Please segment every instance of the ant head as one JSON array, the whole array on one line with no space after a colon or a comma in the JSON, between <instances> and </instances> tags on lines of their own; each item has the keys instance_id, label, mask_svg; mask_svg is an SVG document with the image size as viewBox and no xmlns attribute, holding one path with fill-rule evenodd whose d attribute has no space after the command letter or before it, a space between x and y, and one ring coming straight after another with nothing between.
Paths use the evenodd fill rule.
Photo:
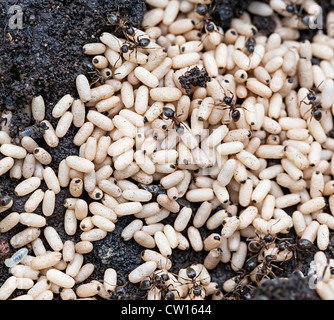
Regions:
<instances>
[{"instance_id":1,"label":"ant head","mask_svg":"<svg viewBox=\"0 0 334 320\"><path fill-rule=\"evenodd\" d=\"M163 281L168 281L169 279L169 275L165 273L163 274L161 274L160 278L161 277Z\"/></svg>"},{"instance_id":2,"label":"ant head","mask_svg":"<svg viewBox=\"0 0 334 320\"><path fill-rule=\"evenodd\" d=\"M212 32L215 30L215 27L213 23L209 23L208 25L207 23L206 30L211 33Z\"/></svg>"},{"instance_id":3,"label":"ant head","mask_svg":"<svg viewBox=\"0 0 334 320\"><path fill-rule=\"evenodd\" d=\"M135 31L133 27L128 27L126 30L126 34L130 36L134 36L135 35Z\"/></svg>"},{"instance_id":4,"label":"ant head","mask_svg":"<svg viewBox=\"0 0 334 320\"><path fill-rule=\"evenodd\" d=\"M286 11L289 13L294 13L295 9L294 5L291 4L286 6Z\"/></svg>"},{"instance_id":5,"label":"ant head","mask_svg":"<svg viewBox=\"0 0 334 320\"><path fill-rule=\"evenodd\" d=\"M122 287L117 287L115 291L115 295L118 300L122 300L126 298L126 292L124 288L123 289L123 285Z\"/></svg>"},{"instance_id":6,"label":"ant head","mask_svg":"<svg viewBox=\"0 0 334 320\"><path fill-rule=\"evenodd\" d=\"M253 53L255 49L254 45L250 44L251 45L248 45L247 49L249 53Z\"/></svg>"},{"instance_id":7,"label":"ant head","mask_svg":"<svg viewBox=\"0 0 334 320\"><path fill-rule=\"evenodd\" d=\"M95 69L95 68L92 63L88 62L84 62L83 65L88 71L94 71Z\"/></svg>"},{"instance_id":8,"label":"ant head","mask_svg":"<svg viewBox=\"0 0 334 320\"><path fill-rule=\"evenodd\" d=\"M144 48L148 46L150 43L150 39L146 38L143 38L139 40L139 43L140 47Z\"/></svg>"},{"instance_id":9,"label":"ant head","mask_svg":"<svg viewBox=\"0 0 334 320\"><path fill-rule=\"evenodd\" d=\"M122 45L120 49L122 53L127 53L129 50L129 45L125 44L123 45Z\"/></svg>"},{"instance_id":10,"label":"ant head","mask_svg":"<svg viewBox=\"0 0 334 320\"><path fill-rule=\"evenodd\" d=\"M202 292L203 291L199 288L193 288L193 294L196 296L200 296Z\"/></svg>"},{"instance_id":11,"label":"ant head","mask_svg":"<svg viewBox=\"0 0 334 320\"><path fill-rule=\"evenodd\" d=\"M118 14L112 13L108 15L107 14L107 19L110 24L112 25L116 25L118 21L118 16L116 15Z\"/></svg>"},{"instance_id":12,"label":"ant head","mask_svg":"<svg viewBox=\"0 0 334 320\"><path fill-rule=\"evenodd\" d=\"M322 117L322 113L320 109L316 109L315 111L314 109L313 116L317 121L320 121Z\"/></svg>"},{"instance_id":13,"label":"ant head","mask_svg":"<svg viewBox=\"0 0 334 320\"><path fill-rule=\"evenodd\" d=\"M288 244L284 241L280 243L279 243L277 247L279 251L283 251L288 248L287 247Z\"/></svg>"},{"instance_id":14,"label":"ant head","mask_svg":"<svg viewBox=\"0 0 334 320\"><path fill-rule=\"evenodd\" d=\"M183 126L182 125L180 126L176 129L176 132L180 135L182 135L184 133L184 129L185 130Z\"/></svg>"},{"instance_id":15,"label":"ant head","mask_svg":"<svg viewBox=\"0 0 334 320\"><path fill-rule=\"evenodd\" d=\"M274 236L270 234L267 234L262 238L266 241L264 242L270 243L274 241L275 237Z\"/></svg>"},{"instance_id":16,"label":"ant head","mask_svg":"<svg viewBox=\"0 0 334 320\"><path fill-rule=\"evenodd\" d=\"M265 256L265 261L268 263L278 258L274 255L270 254L270 255Z\"/></svg>"},{"instance_id":17,"label":"ant head","mask_svg":"<svg viewBox=\"0 0 334 320\"><path fill-rule=\"evenodd\" d=\"M232 97L226 96L225 96L223 100L224 103L228 105L231 105L233 101Z\"/></svg>"},{"instance_id":18,"label":"ant head","mask_svg":"<svg viewBox=\"0 0 334 320\"><path fill-rule=\"evenodd\" d=\"M194 279L196 276L196 272L193 268L189 267L186 269L186 273L187 275L190 279Z\"/></svg>"},{"instance_id":19,"label":"ant head","mask_svg":"<svg viewBox=\"0 0 334 320\"><path fill-rule=\"evenodd\" d=\"M207 6L201 3L198 3L196 6L196 13L202 16L204 16L207 12Z\"/></svg>"},{"instance_id":20,"label":"ant head","mask_svg":"<svg viewBox=\"0 0 334 320\"><path fill-rule=\"evenodd\" d=\"M310 21L310 17L308 15L304 15L301 19L302 23L306 26L309 26Z\"/></svg>"},{"instance_id":21,"label":"ant head","mask_svg":"<svg viewBox=\"0 0 334 320\"><path fill-rule=\"evenodd\" d=\"M174 117L174 113L175 113L173 109L166 107L163 108L163 113L165 117L170 118Z\"/></svg>"},{"instance_id":22,"label":"ant head","mask_svg":"<svg viewBox=\"0 0 334 320\"><path fill-rule=\"evenodd\" d=\"M309 90L309 93L307 95L308 100L313 101L316 99L316 95L314 91L313 90Z\"/></svg>"}]
</instances>

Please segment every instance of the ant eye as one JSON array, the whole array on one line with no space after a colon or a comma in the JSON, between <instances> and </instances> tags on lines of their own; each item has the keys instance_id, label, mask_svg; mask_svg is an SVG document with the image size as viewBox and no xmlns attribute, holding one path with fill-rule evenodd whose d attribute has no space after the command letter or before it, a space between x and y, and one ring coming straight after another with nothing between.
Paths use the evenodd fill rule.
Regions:
<instances>
[{"instance_id":1,"label":"ant eye","mask_svg":"<svg viewBox=\"0 0 334 320\"><path fill-rule=\"evenodd\" d=\"M139 45L144 48L145 47L149 45L150 41L150 39L146 38L141 39L139 41Z\"/></svg>"}]
</instances>

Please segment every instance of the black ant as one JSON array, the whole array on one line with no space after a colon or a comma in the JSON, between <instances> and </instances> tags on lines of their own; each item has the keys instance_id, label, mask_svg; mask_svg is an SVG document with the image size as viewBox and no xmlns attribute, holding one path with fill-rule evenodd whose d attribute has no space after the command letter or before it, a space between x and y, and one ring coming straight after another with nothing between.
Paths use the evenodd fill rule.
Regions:
<instances>
[{"instance_id":1,"label":"black ant","mask_svg":"<svg viewBox=\"0 0 334 320\"><path fill-rule=\"evenodd\" d=\"M273 261L277 260L277 256L275 255L270 254L270 255L265 256L264 260L261 265L260 264L258 270L256 270L255 279L258 284L264 277L271 275L271 276L275 276L271 269L273 265L272 264ZM275 266L275 267L279 268L276 266Z\"/></svg>"},{"instance_id":2,"label":"black ant","mask_svg":"<svg viewBox=\"0 0 334 320\"><path fill-rule=\"evenodd\" d=\"M120 49L121 53L126 53L130 50L132 50L132 52L139 47L144 49L149 45L150 41L150 39L146 38L141 38L140 40L138 36L138 41L137 41L134 43L126 43L122 45Z\"/></svg>"},{"instance_id":3,"label":"black ant","mask_svg":"<svg viewBox=\"0 0 334 320\"><path fill-rule=\"evenodd\" d=\"M276 238L277 237L269 233L265 234L267 235L262 236L262 237L258 235L259 239L254 239L249 242L248 247L249 251L253 252L254 253L259 253L262 249L267 248L268 248L268 245L272 244L275 240Z\"/></svg>"},{"instance_id":4,"label":"black ant","mask_svg":"<svg viewBox=\"0 0 334 320\"><path fill-rule=\"evenodd\" d=\"M285 10L286 11L291 14L297 16L300 20L305 26L309 26L309 16L305 13L303 13L303 8L301 5L299 9L296 4L291 4L291 3L286 5Z\"/></svg>"},{"instance_id":5,"label":"black ant","mask_svg":"<svg viewBox=\"0 0 334 320\"><path fill-rule=\"evenodd\" d=\"M189 279L190 279L190 283L187 283L192 285L188 292L189 295L193 294L196 297L202 296L203 291L205 295L205 290L203 286L200 283L201 280L197 280L197 279L200 275L202 270L197 274L196 270L194 268L190 267L186 268L186 274Z\"/></svg>"},{"instance_id":6,"label":"black ant","mask_svg":"<svg viewBox=\"0 0 334 320\"><path fill-rule=\"evenodd\" d=\"M203 23L203 30L210 33L215 31L215 25L212 21L211 19L211 15L214 11L215 9L215 5L211 4L210 6L200 3L199 2L196 6L195 11L198 15L202 16L203 18L201 22Z\"/></svg>"},{"instance_id":7,"label":"black ant","mask_svg":"<svg viewBox=\"0 0 334 320\"><path fill-rule=\"evenodd\" d=\"M234 281L238 284L234 287L234 288L232 292L233 298L239 300L251 300L252 298L251 291L253 287L249 284L243 285L242 284L237 282L237 280Z\"/></svg>"},{"instance_id":8,"label":"black ant","mask_svg":"<svg viewBox=\"0 0 334 320\"><path fill-rule=\"evenodd\" d=\"M322 108L319 102L317 101L316 100L316 94L315 90L309 89L307 90L309 91L305 98L301 101L300 100L300 104L303 103L311 106L304 114L304 115L310 111L311 111L311 119L313 116L315 120L320 121L322 117L322 112L321 110ZM318 89L323 82L323 81L317 86L316 90ZM306 97L309 101L307 102L305 102Z\"/></svg>"},{"instance_id":9,"label":"black ant","mask_svg":"<svg viewBox=\"0 0 334 320\"><path fill-rule=\"evenodd\" d=\"M115 26L117 26L116 32L119 30L117 29L121 29L125 37L128 39L131 37L133 38L135 35L135 29L131 26L129 25L126 17L122 17L119 13L109 13L111 14L107 15L107 19L110 25Z\"/></svg>"},{"instance_id":10,"label":"black ant","mask_svg":"<svg viewBox=\"0 0 334 320\"><path fill-rule=\"evenodd\" d=\"M178 120L175 115L175 111L172 109L168 107L164 107L163 110L163 115L168 119L172 120L176 128L176 132L180 135L182 135L186 126L186 124Z\"/></svg>"},{"instance_id":11,"label":"black ant","mask_svg":"<svg viewBox=\"0 0 334 320\"><path fill-rule=\"evenodd\" d=\"M87 74L90 81L90 85L91 87L97 83L100 82L101 84L105 84L106 80L100 73L99 69L96 68L92 63L86 62L82 64L84 65L82 66L85 67L80 69L85 72Z\"/></svg>"},{"instance_id":12,"label":"black ant","mask_svg":"<svg viewBox=\"0 0 334 320\"><path fill-rule=\"evenodd\" d=\"M281 252L286 250L290 252L294 251L295 263L296 264L297 264L296 261L296 253L295 255L296 249L309 252L310 254L311 252L310 250L313 245L312 242L307 239L300 238L302 239L298 239L296 243L290 243L287 239L283 239L277 243L277 247L278 249L277 254L279 254ZM285 261L284 259L283 263Z\"/></svg>"},{"instance_id":13,"label":"black ant","mask_svg":"<svg viewBox=\"0 0 334 320\"><path fill-rule=\"evenodd\" d=\"M138 35L138 39L131 41L133 42L129 41L129 40L120 47L120 51L121 55L129 52L130 50L130 56L135 50L136 54L136 60L137 58L137 52L138 48L149 49L151 49L146 47L150 44L150 39L148 38L141 38L140 40ZM117 60L115 64L119 61Z\"/></svg>"},{"instance_id":14,"label":"black ant","mask_svg":"<svg viewBox=\"0 0 334 320\"><path fill-rule=\"evenodd\" d=\"M222 108L221 110L229 110L229 118L233 120L235 122L239 121L241 114L239 110L237 110L241 108L245 109L244 107L238 104L235 104L234 99L234 93L230 90L228 88L228 90L231 94L231 96L227 96L226 93L225 89L222 87L224 91L225 94L224 98L214 105L215 107Z\"/></svg>"},{"instance_id":15,"label":"black ant","mask_svg":"<svg viewBox=\"0 0 334 320\"><path fill-rule=\"evenodd\" d=\"M255 49L256 41L254 37L249 37L251 38L248 38L245 44L246 49L248 54L253 54Z\"/></svg>"},{"instance_id":16,"label":"black ant","mask_svg":"<svg viewBox=\"0 0 334 320\"><path fill-rule=\"evenodd\" d=\"M201 21L203 25L202 28L202 33L203 31L206 33L206 37L209 33L216 32L220 33L219 32L216 26L212 20L212 15L216 9L216 5L212 2L210 5L206 5L201 3L196 4L195 12L202 17L203 17ZM202 42L203 42L205 38L204 38Z\"/></svg>"},{"instance_id":17,"label":"black ant","mask_svg":"<svg viewBox=\"0 0 334 320\"><path fill-rule=\"evenodd\" d=\"M166 282L170 280L169 274L165 273L160 274L154 273L150 276L150 277L141 281L139 288L142 290L151 290L156 289L160 291L164 300L175 300L175 295L173 291L177 290L173 289L168 288L172 285L171 283L167 285Z\"/></svg>"}]
</instances>

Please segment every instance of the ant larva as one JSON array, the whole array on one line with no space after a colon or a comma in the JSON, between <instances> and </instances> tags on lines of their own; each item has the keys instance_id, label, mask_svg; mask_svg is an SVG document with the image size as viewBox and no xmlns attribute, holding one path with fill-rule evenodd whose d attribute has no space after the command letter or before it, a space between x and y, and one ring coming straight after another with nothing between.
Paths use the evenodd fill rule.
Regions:
<instances>
[{"instance_id":1,"label":"ant larva","mask_svg":"<svg viewBox=\"0 0 334 320\"><path fill-rule=\"evenodd\" d=\"M305 103L303 104L312 106L304 113L304 117L310 110L311 112L311 120L313 116L315 120L320 121L322 117L322 108L319 101L316 100L316 94L317 93L314 91L318 89L323 82L323 80L317 87L315 90L310 89L307 90L309 91L307 94L304 99L300 101L300 104ZM305 101L306 97L309 101L307 102Z\"/></svg>"}]
</instances>

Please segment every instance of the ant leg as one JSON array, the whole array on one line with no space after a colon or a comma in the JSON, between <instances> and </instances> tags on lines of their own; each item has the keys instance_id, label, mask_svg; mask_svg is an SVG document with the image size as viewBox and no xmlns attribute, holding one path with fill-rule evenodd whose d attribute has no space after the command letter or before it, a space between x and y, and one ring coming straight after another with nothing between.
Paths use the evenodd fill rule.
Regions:
<instances>
[{"instance_id":1,"label":"ant leg","mask_svg":"<svg viewBox=\"0 0 334 320\"><path fill-rule=\"evenodd\" d=\"M6 123L3 125L7 125L7 123L8 119L4 117L0 117L0 125L3 121L4 122Z\"/></svg>"}]
</instances>

